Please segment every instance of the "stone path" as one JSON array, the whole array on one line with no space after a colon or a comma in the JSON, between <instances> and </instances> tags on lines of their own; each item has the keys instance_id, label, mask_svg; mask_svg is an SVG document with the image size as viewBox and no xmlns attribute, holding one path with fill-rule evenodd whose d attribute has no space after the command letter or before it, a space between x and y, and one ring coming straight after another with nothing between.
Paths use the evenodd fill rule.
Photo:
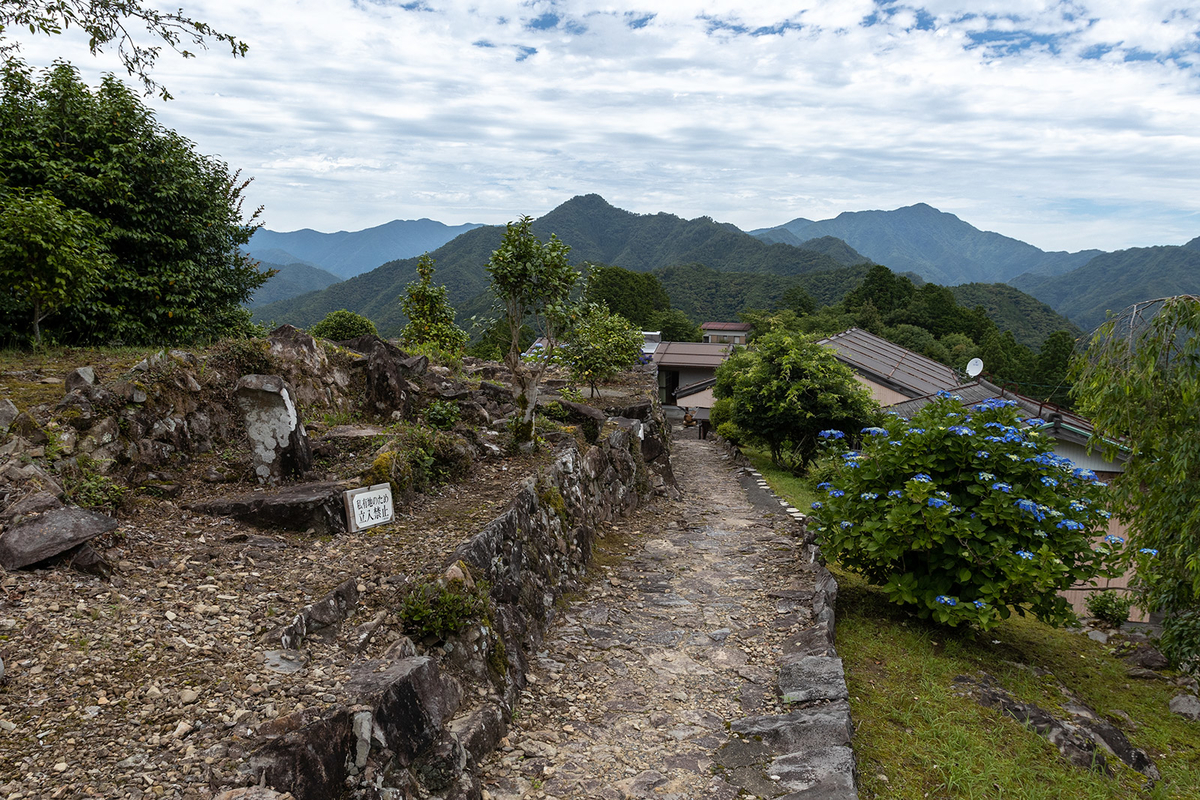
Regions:
<instances>
[{"instance_id":1,"label":"stone path","mask_svg":"<svg viewBox=\"0 0 1200 800\"><path fill-rule=\"evenodd\" d=\"M525 798L732 798L736 796L854 798L853 757L848 747L850 728L841 663L832 651L832 579L813 559L800 525L714 442L683 439L674 442L673 461L684 499L655 504L619 524L628 554L608 557L599 579L562 613L537 656L508 737L481 770L485 800Z\"/></svg>"}]
</instances>

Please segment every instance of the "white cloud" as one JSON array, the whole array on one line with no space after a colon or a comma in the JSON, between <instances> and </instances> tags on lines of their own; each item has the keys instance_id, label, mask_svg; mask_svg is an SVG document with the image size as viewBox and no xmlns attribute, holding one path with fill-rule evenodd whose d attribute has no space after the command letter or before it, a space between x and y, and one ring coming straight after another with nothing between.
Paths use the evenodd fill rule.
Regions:
<instances>
[{"instance_id":1,"label":"white cloud","mask_svg":"<svg viewBox=\"0 0 1200 800\"><path fill-rule=\"evenodd\" d=\"M1055 249L1180 242L1200 233L1200 81L1196 66L1200 14L1183 4L1155 1L942 0L881 6L869 1L661 4L482 0L472 3L425 0L426 11L364 1L265 0L248 5L204 0L185 10L250 42L249 58L237 61L217 50L187 61L165 56L157 74L178 99L156 107L160 120L256 179L250 192L271 228L355 229L398 218L427 216L447 222L502 222L522 213L541 214L575 194L593 191L630 210L712 216L748 228L851 210L928 202L978 225ZM38 64L66 54L92 78L115 61L90 58L78 38L29 42L25 53Z\"/></svg>"}]
</instances>

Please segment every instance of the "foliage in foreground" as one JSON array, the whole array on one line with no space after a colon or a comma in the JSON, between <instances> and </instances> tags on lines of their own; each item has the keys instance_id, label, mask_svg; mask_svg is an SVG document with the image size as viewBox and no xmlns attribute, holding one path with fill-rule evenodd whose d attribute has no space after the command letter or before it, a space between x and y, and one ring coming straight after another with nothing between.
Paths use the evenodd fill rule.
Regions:
<instances>
[{"instance_id":1,"label":"foliage in foreground","mask_svg":"<svg viewBox=\"0 0 1200 800\"><path fill-rule=\"evenodd\" d=\"M408 284L405 294L401 299L401 306L409 321L399 336L404 344L410 346L434 344L443 352L461 355L469 339L468 334L454 323L455 311L448 301L447 288L443 285L433 285L434 261L426 252L419 258L417 268L419 279Z\"/></svg>"},{"instance_id":2,"label":"foliage in foreground","mask_svg":"<svg viewBox=\"0 0 1200 800\"><path fill-rule=\"evenodd\" d=\"M1104 528L1110 515L1106 509L1106 488L1095 475L1052 453L1050 439L1023 425L1013 401L990 400L965 409L944 391L908 422L892 415L880 426L863 430L861 451L845 450L843 432L833 430L823 432L831 450L826 497L813 504L825 555L882 587L890 601L912 607L921 617L952 625L974 622L986 630L1010 615L1010 605L1022 614L1026 605L1039 619L1058 626L1075 618L1067 601L1057 592L1100 575L1115 575L1120 537L1109 536L1094 549L1093 539ZM1040 419L1023 420L1029 426L1041 425Z\"/></svg>"},{"instance_id":3,"label":"foliage in foreground","mask_svg":"<svg viewBox=\"0 0 1200 800\"><path fill-rule=\"evenodd\" d=\"M509 331L509 343L504 352L504 360L512 375L520 417L514 417L513 436L517 444L534 442L534 421L540 382L553 357L559 336L566 327L569 315L565 306L578 275L567 259L570 248L552 234L549 241L543 243L531 230L532 218L523 215L517 222L509 222L500 245L491 255L487 268L492 280L491 288L504 309ZM520 338L527 319L548 338L544 358L528 361L521 359Z\"/></svg>"},{"instance_id":4,"label":"foliage in foreground","mask_svg":"<svg viewBox=\"0 0 1200 800\"><path fill-rule=\"evenodd\" d=\"M611 313L605 306L591 304L571 331L558 357L569 367L572 383L583 383L591 386L591 394L595 397L598 383L610 379L620 371L636 364L642 354L643 337L639 329L620 315Z\"/></svg>"},{"instance_id":5,"label":"foliage in foreground","mask_svg":"<svg viewBox=\"0 0 1200 800\"><path fill-rule=\"evenodd\" d=\"M879 409L868 392L829 349L817 344L811 337L777 330L760 337L752 349L737 349L716 371L715 397L733 401L724 406L745 442L762 444L769 449L775 464L782 464L785 458L793 468L801 468L810 461L817 448L819 430L842 425L857 430L875 418Z\"/></svg>"},{"instance_id":6,"label":"foliage in foreground","mask_svg":"<svg viewBox=\"0 0 1200 800\"><path fill-rule=\"evenodd\" d=\"M345 341L366 335L378 335L376 327L370 319L351 311L342 309L329 313L311 328L308 332L313 336L335 342Z\"/></svg>"},{"instance_id":7,"label":"foliage in foreground","mask_svg":"<svg viewBox=\"0 0 1200 800\"><path fill-rule=\"evenodd\" d=\"M192 343L248 334L250 315L243 305L273 273L262 271L239 251L257 226L242 219L242 194L247 185L221 161L197 154L192 143L160 125L132 91L110 75L92 92L72 66L60 62L36 79L28 67L16 60L5 63L0 74L0 203L9 213L37 199L40 218L55 229L53 250L39 257L37 276L19 274L6 254L5 276L12 291L0 300L0 339L19 340L37 315L38 297L58 304L45 319L46 333L61 343L120 342L127 344ZM49 296L37 286L76 287ZM71 248L97 257L63 258Z\"/></svg>"},{"instance_id":8,"label":"foliage in foreground","mask_svg":"<svg viewBox=\"0 0 1200 800\"><path fill-rule=\"evenodd\" d=\"M1200 417L1200 297L1180 296L1141 303L1105 323L1094 336L1087 352L1072 367L1080 410L1094 422L1093 443L1111 458L1127 455L1123 473L1114 481L1114 512L1128 523L1132 550L1156 552L1152 569L1143 564L1130 583L1144 609L1168 613L1164 639L1181 646L1167 656L1200 652L1200 626L1186 622L1187 614L1200 614L1200 438L1197 434L1197 421Z\"/></svg>"}]
</instances>

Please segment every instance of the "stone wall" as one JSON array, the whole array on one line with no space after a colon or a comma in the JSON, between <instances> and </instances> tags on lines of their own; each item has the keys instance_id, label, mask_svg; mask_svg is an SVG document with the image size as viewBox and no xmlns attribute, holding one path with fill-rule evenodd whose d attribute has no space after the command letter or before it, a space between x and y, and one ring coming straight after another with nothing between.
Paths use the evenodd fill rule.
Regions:
<instances>
[{"instance_id":1,"label":"stone wall","mask_svg":"<svg viewBox=\"0 0 1200 800\"><path fill-rule=\"evenodd\" d=\"M581 587L601 524L625 514L659 493L674 490L670 467L670 431L657 402L619 410L601 426L596 444L582 451L573 440L561 444L552 463L524 483L505 511L448 557L446 578L490 585L486 617L434 650L440 656L420 655L407 637L396 642L382 659L363 662L335 706L315 718L280 719L261 728L244 779L308 800L345 796L359 798L480 798L476 766L500 742L526 679L527 658L538 646L562 596Z\"/></svg>"}]
</instances>

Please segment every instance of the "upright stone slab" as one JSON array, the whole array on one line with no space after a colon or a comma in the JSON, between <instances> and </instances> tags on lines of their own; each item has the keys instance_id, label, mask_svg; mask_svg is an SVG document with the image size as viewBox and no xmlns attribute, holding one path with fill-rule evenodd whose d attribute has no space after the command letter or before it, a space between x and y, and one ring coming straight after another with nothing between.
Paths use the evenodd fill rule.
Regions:
<instances>
[{"instance_id":1,"label":"upright stone slab","mask_svg":"<svg viewBox=\"0 0 1200 800\"><path fill-rule=\"evenodd\" d=\"M251 447L253 468L260 484L277 483L284 477L301 475L312 468L312 456L310 443L297 409L294 389L280 376L256 375L245 375L239 381L235 397L242 412Z\"/></svg>"}]
</instances>

